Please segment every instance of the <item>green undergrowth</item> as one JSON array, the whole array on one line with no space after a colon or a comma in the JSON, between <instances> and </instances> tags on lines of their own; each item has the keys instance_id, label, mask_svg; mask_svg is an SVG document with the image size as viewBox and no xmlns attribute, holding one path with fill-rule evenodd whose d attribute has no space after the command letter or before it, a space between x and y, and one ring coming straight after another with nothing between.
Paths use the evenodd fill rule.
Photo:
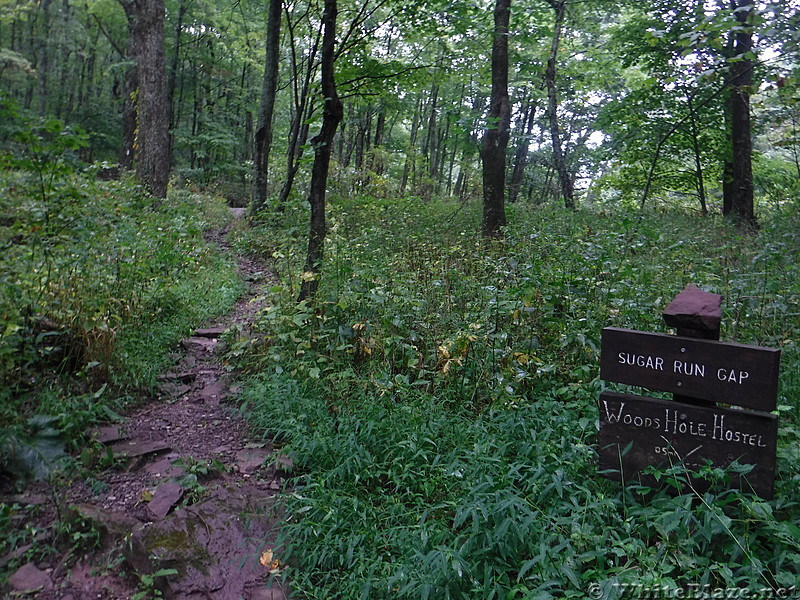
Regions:
<instances>
[{"instance_id":1,"label":"green undergrowth","mask_svg":"<svg viewBox=\"0 0 800 600\"><path fill-rule=\"evenodd\" d=\"M748 235L722 221L679 214L626 215L511 206L506 240L487 245L478 237L480 206L350 197L333 201L320 292L315 302L296 304L302 273L304 210L289 207L280 225L241 232L240 244L272 256L281 278L250 336L231 340L230 358L251 375L242 395L242 411L295 459L296 473L284 502L289 517L283 528L282 559L299 598L585 598L597 583L596 597L624 597L624 585L773 588L794 586L800 567L800 509L795 498L800 475L799 448L800 361L798 355L800 288L800 224L796 211L765 216L760 233ZM606 325L667 332L660 314L675 294L690 282L724 296L723 340L782 348L778 466L775 500L767 502L726 485L731 473L709 468L701 476L721 481L710 493L680 493L693 478L677 471L657 474L667 485L660 491L608 481L597 475L597 396L605 386L598 376L600 333Z\"/></svg>"},{"instance_id":2,"label":"green undergrowth","mask_svg":"<svg viewBox=\"0 0 800 600\"><path fill-rule=\"evenodd\" d=\"M223 199L174 188L167 199L157 203L129 178L105 181L106 165L88 165L80 160L86 135L55 120L40 121L18 111L12 104L0 102L0 311L0 470L19 476L44 474L40 470L64 449L80 448L87 427L113 418L127 401L153 387L157 373L167 364L170 348L202 321L229 308L242 290L235 268L201 237L205 229L222 226L230 217Z\"/></svg>"}]
</instances>

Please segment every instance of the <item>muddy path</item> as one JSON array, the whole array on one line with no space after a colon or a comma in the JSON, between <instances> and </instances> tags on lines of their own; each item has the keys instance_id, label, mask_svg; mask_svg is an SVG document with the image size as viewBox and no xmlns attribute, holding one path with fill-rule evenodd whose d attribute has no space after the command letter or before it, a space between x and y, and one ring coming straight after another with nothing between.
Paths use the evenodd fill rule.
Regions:
<instances>
[{"instance_id":1,"label":"muddy path","mask_svg":"<svg viewBox=\"0 0 800 600\"><path fill-rule=\"evenodd\" d=\"M124 416L126 421L93 431L112 467L52 491L42 486L29 486L25 493L6 500L28 508L27 514L42 522L45 539L58 527L72 526L75 536L100 536L100 547L81 557L51 555L25 564L10 577L0 596L71 600L122 600L158 597L182 599L254 600L281 599L288 596L288 588L280 576L280 564L271 557L276 525L275 496L292 464L247 428L230 401L236 391L220 352L224 331L234 325L246 327L263 304L264 289L275 283L268 267L249 257L237 257L238 267L249 288L230 313L198 329L174 352L175 364L161 376L157 397ZM226 252L232 252L225 238L229 227L206 234ZM231 209L235 218L242 218L242 210Z\"/></svg>"}]
</instances>

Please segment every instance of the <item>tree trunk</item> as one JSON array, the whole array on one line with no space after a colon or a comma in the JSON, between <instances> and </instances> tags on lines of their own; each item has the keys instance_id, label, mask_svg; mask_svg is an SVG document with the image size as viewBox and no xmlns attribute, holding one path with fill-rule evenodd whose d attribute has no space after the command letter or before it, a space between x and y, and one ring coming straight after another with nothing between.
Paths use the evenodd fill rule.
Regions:
<instances>
[{"instance_id":1,"label":"tree trunk","mask_svg":"<svg viewBox=\"0 0 800 600\"><path fill-rule=\"evenodd\" d=\"M279 212L283 210L291 192L295 176L296 176L303 153L305 144L308 137L309 127L307 119L310 115L304 112L302 113L298 112L293 122L290 135L289 148L287 154L287 170L286 177L279 196L278 208Z\"/></svg>"},{"instance_id":2,"label":"tree trunk","mask_svg":"<svg viewBox=\"0 0 800 600\"><path fill-rule=\"evenodd\" d=\"M280 29L282 0L269 0L264 77L260 107L255 135L254 154L254 192L250 209L251 215L255 215L264 208L268 193L268 164L273 135L272 123L278 80L280 43Z\"/></svg>"},{"instance_id":3,"label":"tree trunk","mask_svg":"<svg viewBox=\"0 0 800 600\"><path fill-rule=\"evenodd\" d=\"M556 92L556 65L561 33L566 12L565 0L548 0L555 12L555 22L550 55L548 59L545 75L545 81L547 89L549 119L554 165L558 173L562 195L566 208L575 209L573 182L568 172L562 146L557 113L558 106Z\"/></svg>"},{"instance_id":4,"label":"tree trunk","mask_svg":"<svg viewBox=\"0 0 800 600\"><path fill-rule=\"evenodd\" d=\"M451 146L450 154L448 162L445 192L447 196L453 196L453 184L454 186L453 176L455 168L458 146L455 142Z\"/></svg>"},{"instance_id":5,"label":"tree trunk","mask_svg":"<svg viewBox=\"0 0 800 600\"><path fill-rule=\"evenodd\" d=\"M169 153L172 158L172 150L174 146L174 137L171 132L175 130L177 126L175 103L176 105L175 92L178 73L178 69L180 62L180 52L183 22L187 7L187 0L180 0L175 28L175 38L168 76L167 85L167 98L169 109L169 140L170 148Z\"/></svg>"},{"instance_id":6,"label":"tree trunk","mask_svg":"<svg viewBox=\"0 0 800 600\"><path fill-rule=\"evenodd\" d=\"M356 107L352 103L348 109L347 117L341 125L339 132L339 147L337 155L338 163L341 169L348 169L355 150L356 142Z\"/></svg>"},{"instance_id":7,"label":"tree trunk","mask_svg":"<svg viewBox=\"0 0 800 600\"><path fill-rule=\"evenodd\" d=\"M338 126L343 117L343 106L337 92L334 75L336 22L337 16L337 0L325 0L322 20L323 36L321 58L321 91L324 99L323 122L319 133L311 141L314 148L314 156L308 200L311 208L309 239L305 270L310 276L304 277L298 301L309 299L315 296L318 286L326 233L325 205L326 197L326 188L333 141Z\"/></svg>"},{"instance_id":8,"label":"tree trunk","mask_svg":"<svg viewBox=\"0 0 800 600\"><path fill-rule=\"evenodd\" d=\"M729 210L726 214L732 216L742 225L751 226L757 225L754 209L754 194L752 170L752 148L750 114L750 89L753 84L752 70L753 62L751 58L753 49L751 26L749 22L753 12L753 6L750 0L731 0L731 6L739 26L735 34L735 53L736 61L731 64L729 77L731 92L729 105L731 130L731 173Z\"/></svg>"},{"instance_id":9,"label":"tree trunk","mask_svg":"<svg viewBox=\"0 0 800 600\"><path fill-rule=\"evenodd\" d=\"M701 210L703 217L708 216L702 161L701 150L698 138L698 130L696 120L696 116L691 94L687 90L687 104L689 112L691 129L690 133L693 149L695 168L696 183Z\"/></svg>"},{"instance_id":10,"label":"tree trunk","mask_svg":"<svg viewBox=\"0 0 800 600\"><path fill-rule=\"evenodd\" d=\"M368 149L368 143L371 111L368 107L362 110L354 113L354 117L352 131L353 140L352 144L354 152L354 167L357 177L359 177L364 166L364 159L365 153Z\"/></svg>"},{"instance_id":11,"label":"tree trunk","mask_svg":"<svg viewBox=\"0 0 800 600\"><path fill-rule=\"evenodd\" d=\"M43 17L43 27L44 33L41 37L41 42L40 51L36 67L36 71L39 77L39 106L38 110L39 116L44 116L46 112L49 88L48 84L50 67L49 64L49 35L51 31L51 17L50 12L51 0L42 0L40 7Z\"/></svg>"},{"instance_id":12,"label":"tree trunk","mask_svg":"<svg viewBox=\"0 0 800 600\"><path fill-rule=\"evenodd\" d=\"M510 108L508 92L508 41L510 8L511 0L496 0L494 12L494 36L492 50L492 83L490 107L487 126L483 139L481 152L483 177L483 216L482 233L485 238L496 238L502 236L502 228L506 223L504 198L505 192L505 153L509 137L510 119Z\"/></svg>"},{"instance_id":13,"label":"tree trunk","mask_svg":"<svg viewBox=\"0 0 800 600\"><path fill-rule=\"evenodd\" d=\"M386 115L385 114L385 110L383 107L379 107L377 114L376 124L375 128L374 139L373 147L376 148L382 146L384 140L385 124Z\"/></svg>"},{"instance_id":14,"label":"tree trunk","mask_svg":"<svg viewBox=\"0 0 800 600\"><path fill-rule=\"evenodd\" d=\"M302 85L298 87L297 82L300 76L300 70L295 45L294 29L287 11L287 29L290 39L290 48L292 56L294 103L294 116L290 127L289 146L287 153L287 173L279 196L278 211L282 212L292 190L294 179L299 168L299 161L302 156L309 129L308 120L313 111L313 102L309 102L310 85L316 71L316 56L320 41L320 35L315 36L313 44L308 54L305 72Z\"/></svg>"},{"instance_id":15,"label":"tree trunk","mask_svg":"<svg viewBox=\"0 0 800 600\"><path fill-rule=\"evenodd\" d=\"M733 170L731 140L731 131L732 97L733 91L729 89L726 92L724 111L725 130L727 135L727 142L723 148L724 152L722 162L722 183L723 197L722 214L728 216L732 214L733 180Z\"/></svg>"},{"instance_id":16,"label":"tree trunk","mask_svg":"<svg viewBox=\"0 0 800 600\"><path fill-rule=\"evenodd\" d=\"M166 197L169 174L169 112L167 95L164 47L164 23L165 13L164 0L120 0L127 16L131 47L137 64L138 86L136 101L136 147L135 168L137 178L154 197L162 199Z\"/></svg>"},{"instance_id":17,"label":"tree trunk","mask_svg":"<svg viewBox=\"0 0 800 600\"><path fill-rule=\"evenodd\" d=\"M375 128L374 141L374 150L371 162L371 168L375 173L376 175L381 176L384 171L384 165L383 158L381 154L381 149L384 140L385 124L386 115L384 107L379 107Z\"/></svg>"},{"instance_id":18,"label":"tree trunk","mask_svg":"<svg viewBox=\"0 0 800 600\"><path fill-rule=\"evenodd\" d=\"M478 134L478 123L480 114L483 112L486 99L480 95L476 95L473 99L472 108L472 117L470 126L465 133L463 150L459 164L459 173L455 185L454 192L457 198L462 202L466 200L470 187L470 176L474 162L474 155L480 153L480 142Z\"/></svg>"},{"instance_id":19,"label":"tree trunk","mask_svg":"<svg viewBox=\"0 0 800 600\"><path fill-rule=\"evenodd\" d=\"M412 123L408 148L399 190L400 195L404 194L408 181L412 166L416 156L416 144L419 128L423 101L420 93L415 104L415 110L412 119Z\"/></svg>"},{"instance_id":20,"label":"tree trunk","mask_svg":"<svg viewBox=\"0 0 800 600\"><path fill-rule=\"evenodd\" d=\"M437 109L439 86L435 84L432 87L430 95L430 115L428 119L428 124L423 145L422 153L426 160L430 171L431 162L433 161L432 155L435 151L435 138L437 118Z\"/></svg>"},{"instance_id":21,"label":"tree trunk","mask_svg":"<svg viewBox=\"0 0 800 600\"><path fill-rule=\"evenodd\" d=\"M131 66L125 74L123 85L122 126L122 137L119 158L119 163L124 170L129 170L133 168L136 138L136 92L138 85L137 66ZM133 41L129 39L128 52L128 58L134 59Z\"/></svg>"},{"instance_id":22,"label":"tree trunk","mask_svg":"<svg viewBox=\"0 0 800 600\"><path fill-rule=\"evenodd\" d=\"M38 11L28 11L26 23L27 29L27 35L21 35L22 38L27 38L27 55L35 58L32 65L38 73L39 65L35 43L37 37L35 27L35 23L38 17ZM35 78L31 77L26 92L24 102L24 108L27 110L31 108L35 92L41 85L39 78Z\"/></svg>"},{"instance_id":23,"label":"tree trunk","mask_svg":"<svg viewBox=\"0 0 800 600\"><path fill-rule=\"evenodd\" d=\"M438 145L438 155L436 160L435 179L435 190L438 195L441 191L442 184L444 180L445 170L445 166L447 162L447 142L449 141L450 131L450 118L446 116L444 129L440 128L440 135Z\"/></svg>"},{"instance_id":24,"label":"tree trunk","mask_svg":"<svg viewBox=\"0 0 800 600\"><path fill-rule=\"evenodd\" d=\"M509 187L508 202L512 203L516 202L519 194L527 161L529 148L529 141L532 134L535 121L536 107L533 103L528 105L523 124L523 132L516 151L512 175Z\"/></svg>"}]
</instances>

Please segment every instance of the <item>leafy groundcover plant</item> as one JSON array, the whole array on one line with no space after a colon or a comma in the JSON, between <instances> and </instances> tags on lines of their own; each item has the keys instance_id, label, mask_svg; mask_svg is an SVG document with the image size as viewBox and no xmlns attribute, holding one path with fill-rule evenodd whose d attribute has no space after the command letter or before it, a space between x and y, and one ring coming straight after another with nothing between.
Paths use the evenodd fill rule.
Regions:
<instances>
[{"instance_id":1,"label":"leafy groundcover plant","mask_svg":"<svg viewBox=\"0 0 800 600\"><path fill-rule=\"evenodd\" d=\"M232 357L253 374L242 392L242 411L294 458L295 472L285 495L282 558L299 598L549 598L622 597L626 585L766 589L793 586L800 571L800 510L794 497L798 480L798 316L794 311L800 297L797 211L771 214L758 235L747 236L719 221L678 214L614 215L514 206L505 240L487 245L478 238L479 206L352 197L334 202L320 294L312 303L295 304L300 271L302 209L288 210L283 229L247 232L240 243L271 253L283 279L251 337L232 341ZM724 340L775 346L783 349L778 467L775 500L768 502L726 486L727 473L709 467L700 476L720 480L712 493L678 493L692 477L678 471L659 473L665 489L622 486L599 477L596 458L599 337L604 325L665 332L660 311L689 282L725 295Z\"/></svg>"}]
</instances>

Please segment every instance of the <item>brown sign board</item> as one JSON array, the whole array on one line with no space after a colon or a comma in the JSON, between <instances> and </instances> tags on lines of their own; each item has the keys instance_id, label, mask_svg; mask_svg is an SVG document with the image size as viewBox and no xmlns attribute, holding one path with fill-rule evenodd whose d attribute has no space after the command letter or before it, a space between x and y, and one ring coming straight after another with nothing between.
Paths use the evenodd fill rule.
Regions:
<instances>
[{"instance_id":1,"label":"brown sign board","mask_svg":"<svg viewBox=\"0 0 800 600\"><path fill-rule=\"evenodd\" d=\"M679 394L683 396L766 411L774 411L776 404L780 356L780 350L753 346L616 328L604 328L602 332L600 377L605 380Z\"/></svg>"},{"instance_id":2,"label":"brown sign board","mask_svg":"<svg viewBox=\"0 0 800 600\"><path fill-rule=\"evenodd\" d=\"M640 472L650 465L665 468L681 463L689 470L696 470L709 462L716 467L726 468L734 462L755 465L750 472L741 476L735 475L733 483L745 491L752 491L765 499L773 498L777 436L777 417L770 414L731 408L694 406L663 400L610 392L602 392L599 401L600 424L599 441L599 466L606 476L615 480L628 482L639 480L646 485L657 487L655 479Z\"/></svg>"}]
</instances>

